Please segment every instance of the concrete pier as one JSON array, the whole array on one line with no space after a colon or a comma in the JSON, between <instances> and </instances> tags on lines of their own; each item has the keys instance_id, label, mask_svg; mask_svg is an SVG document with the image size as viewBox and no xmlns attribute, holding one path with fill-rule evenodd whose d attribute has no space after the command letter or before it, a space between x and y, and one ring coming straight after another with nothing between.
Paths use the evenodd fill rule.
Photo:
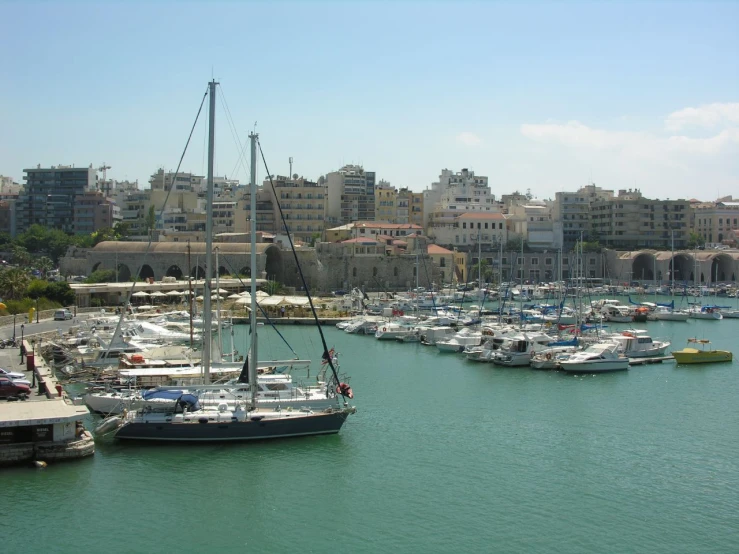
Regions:
<instances>
[{"instance_id":1,"label":"concrete pier","mask_svg":"<svg viewBox=\"0 0 739 554\"><path fill-rule=\"evenodd\" d=\"M55 378L52 371L34 351L35 344L24 341L27 354L21 361L20 348L0 349L0 366L11 371L24 371L28 380L32 382L31 394L28 399L11 401L0 399L0 466L4 466L36 461L50 462L94 455L94 441L92 435L84 429L82 418L89 413L86 407L73 405Z\"/></svg>"}]
</instances>

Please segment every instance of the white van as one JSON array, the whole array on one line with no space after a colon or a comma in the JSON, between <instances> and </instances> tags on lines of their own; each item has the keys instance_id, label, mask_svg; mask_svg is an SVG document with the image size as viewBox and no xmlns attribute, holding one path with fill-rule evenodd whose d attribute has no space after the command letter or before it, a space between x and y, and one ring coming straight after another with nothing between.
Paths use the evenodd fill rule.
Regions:
<instances>
[{"instance_id":1,"label":"white van","mask_svg":"<svg viewBox=\"0 0 739 554\"><path fill-rule=\"evenodd\" d=\"M54 320L69 320L73 319L73 315L71 311L68 309L59 309L54 312Z\"/></svg>"}]
</instances>

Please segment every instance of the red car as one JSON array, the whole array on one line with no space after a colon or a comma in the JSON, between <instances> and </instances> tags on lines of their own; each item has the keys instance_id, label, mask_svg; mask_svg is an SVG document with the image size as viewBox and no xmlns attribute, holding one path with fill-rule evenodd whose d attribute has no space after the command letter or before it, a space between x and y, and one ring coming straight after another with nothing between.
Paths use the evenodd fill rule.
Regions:
<instances>
[{"instance_id":1,"label":"red car","mask_svg":"<svg viewBox=\"0 0 739 554\"><path fill-rule=\"evenodd\" d=\"M0 377L0 398L5 398L26 395L30 395L31 391L30 386L23 384L17 384L10 379L5 377Z\"/></svg>"}]
</instances>

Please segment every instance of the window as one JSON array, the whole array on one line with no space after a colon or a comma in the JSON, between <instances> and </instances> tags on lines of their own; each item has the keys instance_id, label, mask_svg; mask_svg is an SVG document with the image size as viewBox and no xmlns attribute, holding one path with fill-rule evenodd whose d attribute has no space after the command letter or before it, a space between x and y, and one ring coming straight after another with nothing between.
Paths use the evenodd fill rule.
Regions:
<instances>
[{"instance_id":1,"label":"window","mask_svg":"<svg viewBox=\"0 0 739 554\"><path fill-rule=\"evenodd\" d=\"M537 265L539 264L539 260L538 257L532 257L531 260L531 265Z\"/></svg>"},{"instance_id":2,"label":"window","mask_svg":"<svg viewBox=\"0 0 739 554\"><path fill-rule=\"evenodd\" d=\"M520 256L516 258L516 262L519 266L520 265L524 263L524 261L523 257L520 257Z\"/></svg>"},{"instance_id":3,"label":"window","mask_svg":"<svg viewBox=\"0 0 739 554\"><path fill-rule=\"evenodd\" d=\"M352 275L355 279L357 276L357 269L358 268L354 267L352 273Z\"/></svg>"},{"instance_id":4,"label":"window","mask_svg":"<svg viewBox=\"0 0 739 554\"><path fill-rule=\"evenodd\" d=\"M545 258L545 265L552 265L553 260L551 259L553 258Z\"/></svg>"},{"instance_id":5,"label":"window","mask_svg":"<svg viewBox=\"0 0 739 554\"><path fill-rule=\"evenodd\" d=\"M588 263L590 264L588 265L595 265L596 261L596 259L594 258L590 258Z\"/></svg>"},{"instance_id":6,"label":"window","mask_svg":"<svg viewBox=\"0 0 739 554\"><path fill-rule=\"evenodd\" d=\"M484 227L486 229L488 229L488 224L489 223L485 222Z\"/></svg>"},{"instance_id":7,"label":"window","mask_svg":"<svg viewBox=\"0 0 739 554\"><path fill-rule=\"evenodd\" d=\"M446 267L446 260L443 256L440 260L440 267Z\"/></svg>"},{"instance_id":8,"label":"window","mask_svg":"<svg viewBox=\"0 0 739 554\"><path fill-rule=\"evenodd\" d=\"M466 226L466 222L463 222L463 229L464 229L468 228Z\"/></svg>"}]
</instances>

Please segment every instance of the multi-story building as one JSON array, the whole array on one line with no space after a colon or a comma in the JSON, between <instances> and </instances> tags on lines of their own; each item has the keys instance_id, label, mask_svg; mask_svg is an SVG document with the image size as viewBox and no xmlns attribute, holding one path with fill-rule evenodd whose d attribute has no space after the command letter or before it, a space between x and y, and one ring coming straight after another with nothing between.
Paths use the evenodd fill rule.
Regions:
<instances>
[{"instance_id":1,"label":"multi-story building","mask_svg":"<svg viewBox=\"0 0 739 554\"><path fill-rule=\"evenodd\" d=\"M116 203L120 206L121 222L128 226L130 238L135 238L144 239L148 237L149 233L147 218L151 204L151 190L142 190L138 191L133 191L123 194L118 194Z\"/></svg>"},{"instance_id":2,"label":"multi-story building","mask_svg":"<svg viewBox=\"0 0 739 554\"><path fill-rule=\"evenodd\" d=\"M39 167L31 169L24 169L26 182L23 193L19 197L17 208L17 232L23 232L33 224L37 224L71 233L74 232L74 208L76 196L89 191L96 190L97 178L97 172L93 167L77 168L69 166L53 166L49 168L43 168Z\"/></svg>"},{"instance_id":3,"label":"multi-story building","mask_svg":"<svg viewBox=\"0 0 739 554\"><path fill-rule=\"evenodd\" d=\"M590 207L593 202L613 198L613 190L606 190L592 184L581 188L576 192L557 192L552 215L554 221L562 224L563 246L567 250L583 237L586 241L593 234L590 224Z\"/></svg>"},{"instance_id":4,"label":"multi-story building","mask_svg":"<svg viewBox=\"0 0 739 554\"><path fill-rule=\"evenodd\" d=\"M7 233L12 237L16 236L16 199L9 199L7 200L0 200L0 233Z\"/></svg>"},{"instance_id":5,"label":"multi-story building","mask_svg":"<svg viewBox=\"0 0 739 554\"><path fill-rule=\"evenodd\" d=\"M0 175L0 198L4 199L13 198L17 198L20 193L22 189L21 185L14 181L11 177Z\"/></svg>"},{"instance_id":6,"label":"multi-story building","mask_svg":"<svg viewBox=\"0 0 739 554\"><path fill-rule=\"evenodd\" d=\"M416 193L406 189L401 189L399 192L399 199L408 199L409 213L409 218L408 222L419 226L425 228L424 223L425 219L424 212L424 193Z\"/></svg>"},{"instance_id":7,"label":"multi-story building","mask_svg":"<svg viewBox=\"0 0 739 554\"><path fill-rule=\"evenodd\" d=\"M552 204L544 201L524 198L522 203L511 203L508 209L509 217L508 221L510 230L524 239L529 248L536 250L551 249L559 249L562 245L562 230L561 223L553 220L552 212L553 208Z\"/></svg>"},{"instance_id":8,"label":"multi-story building","mask_svg":"<svg viewBox=\"0 0 739 554\"><path fill-rule=\"evenodd\" d=\"M327 229L325 233L327 242L339 242L350 239L382 236L396 238L420 234L422 227L412 224L398 224L382 222L368 221L361 221L346 224L335 228Z\"/></svg>"},{"instance_id":9,"label":"multi-story building","mask_svg":"<svg viewBox=\"0 0 739 554\"><path fill-rule=\"evenodd\" d=\"M112 200L99 191L88 191L77 195L75 199L73 221L73 226L75 234L90 234L100 229L113 227L122 220L120 207Z\"/></svg>"},{"instance_id":10,"label":"multi-story building","mask_svg":"<svg viewBox=\"0 0 739 554\"><path fill-rule=\"evenodd\" d=\"M327 216L329 224L335 224L348 223L354 221L370 221L375 219L375 183L376 177L375 172L365 171L363 166L347 165L335 172L331 172L326 176Z\"/></svg>"},{"instance_id":11,"label":"multi-story building","mask_svg":"<svg viewBox=\"0 0 739 554\"><path fill-rule=\"evenodd\" d=\"M443 169L438 181L432 184L430 189L424 191L423 215L426 219L425 226L428 236L440 244L439 233L443 235L455 224L456 217L463 213L474 212L501 213L500 207L495 201L495 197L491 193L487 177L477 176L466 168L456 174L447 169Z\"/></svg>"},{"instance_id":12,"label":"multi-story building","mask_svg":"<svg viewBox=\"0 0 739 554\"><path fill-rule=\"evenodd\" d=\"M439 225L435 226L435 244L455 247L461 250L468 250L479 246L485 250L497 250L500 244L505 244L508 240L508 231L505 215L500 213L474 212L456 214L452 222L443 226Z\"/></svg>"},{"instance_id":13,"label":"multi-story building","mask_svg":"<svg viewBox=\"0 0 739 554\"><path fill-rule=\"evenodd\" d=\"M386 181L381 180L375 187L374 193L375 195L375 209L374 220L377 221L393 223L407 223L407 204L405 207L405 221L398 221L399 217L398 210L398 191Z\"/></svg>"},{"instance_id":14,"label":"multi-story building","mask_svg":"<svg viewBox=\"0 0 739 554\"><path fill-rule=\"evenodd\" d=\"M729 232L739 229L739 201L736 201L730 196L718 200L714 202L706 202L698 203L693 205L693 232L697 233L708 243L721 243L729 238Z\"/></svg>"},{"instance_id":15,"label":"multi-story building","mask_svg":"<svg viewBox=\"0 0 739 554\"><path fill-rule=\"evenodd\" d=\"M677 249L686 247L689 238L690 226L690 204L688 200L653 200L643 197L640 190L619 190L617 197L595 200L590 203L588 220L591 233L595 235L602 246L611 248L635 250L643 248L670 249L672 245Z\"/></svg>"},{"instance_id":16,"label":"multi-story building","mask_svg":"<svg viewBox=\"0 0 739 554\"><path fill-rule=\"evenodd\" d=\"M149 181L152 191L166 191L171 188L175 191L183 192L188 191L199 192L202 182L204 178L190 173L179 173L175 176L174 172L165 172L161 167L156 173L151 176Z\"/></svg>"},{"instance_id":17,"label":"multi-story building","mask_svg":"<svg viewBox=\"0 0 739 554\"><path fill-rule=\"evenodd\" d=\"M278 176L272 178L272 183L265 181L263 188L269 193L269 197L273 210L272 220L276 223L275 228L270 230L280 233L290 232L293 238L305 243L309 243L322 236L325 226L327 203L327 186L302 178L293 178ZM278 206L278 202L287 223L287 229L281 220Z\"/></svg>"}]
</instances>

